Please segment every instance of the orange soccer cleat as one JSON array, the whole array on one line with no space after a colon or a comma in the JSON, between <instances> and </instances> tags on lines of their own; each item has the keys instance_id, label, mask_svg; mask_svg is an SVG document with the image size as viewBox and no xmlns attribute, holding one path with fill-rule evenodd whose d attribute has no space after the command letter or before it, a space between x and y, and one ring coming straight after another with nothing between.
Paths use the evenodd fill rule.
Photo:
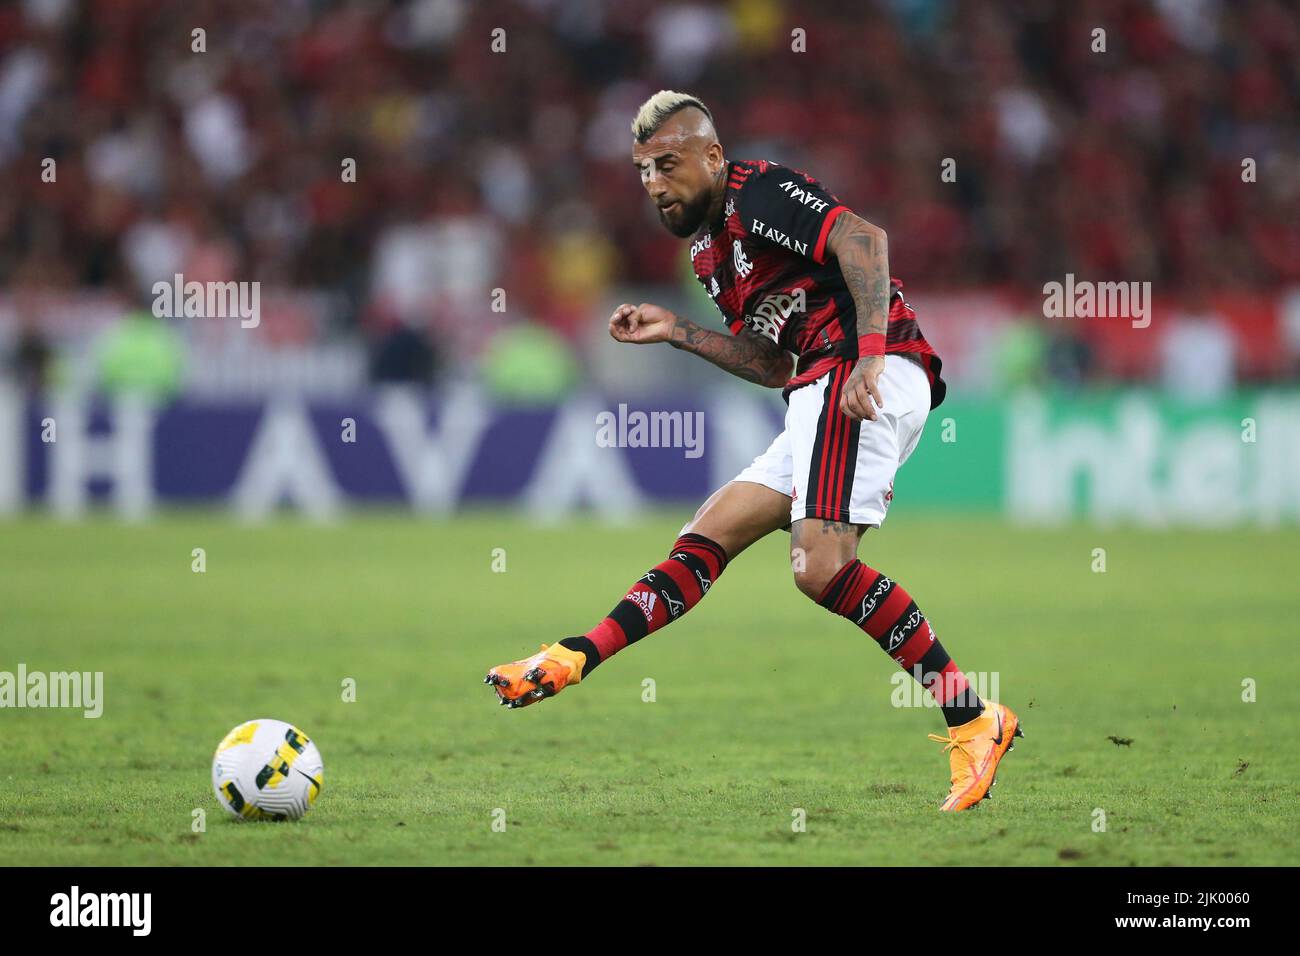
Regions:
<instances>
[{"instance_id":1,"label":"orange soccer cleat","mask_svg":"<svg viewBox=\"0 0 1300 956\"><path fill-rule=\"evenodd\" d=\"M484 683L493 685L501 704L511 708L523 707L558 693L566 686L579 683L586 660L585 653L570 650L559 644L549 645L543 644L539 652L529 658L493 667L484 678Z\"/></svg>"},{"instance_id":2,"label":"orange soccer cleat","mask_svg":"<svg viewBox=\"0 0 1300 956\"><path fill-rule=\"evenodd\" d=\"M947 744L943 750L950 754L951 788L947 798L940 807L940 811L957 811L971 808L990 795L1000 761L1005 754L1014 748L1014 738L1023 737L1018 718L1008 707L987 700L980 716L962 725L949 728L949 736L929 735L930 739Z\"/></svg>"}]
</instances>

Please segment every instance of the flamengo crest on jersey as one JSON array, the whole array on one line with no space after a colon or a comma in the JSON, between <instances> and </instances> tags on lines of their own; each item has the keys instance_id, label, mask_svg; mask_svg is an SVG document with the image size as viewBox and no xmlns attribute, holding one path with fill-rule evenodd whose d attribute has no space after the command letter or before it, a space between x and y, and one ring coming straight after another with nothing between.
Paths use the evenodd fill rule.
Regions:
<instances>
[{"instance_id":1,"label":"flamengo crest on jersey","mask_svg":"<svg viewBox=\"0 0 1300 956\"><path fill-rule=\"evenodd\" d=\"M748 277L753 268L752 264L745 255L740 239L736 239L733 244L733 256L736 273L743 278Z\"/></svg>"},{"instance_id":2,"label":"flamengo crest on jersey","mask_svg":"<svg viewBox=\"0 0 1300 956\"><path fill-rule=\"evenodd\" d=\"M771 162L740 160L727 164L728 192L721 226L706 222L696 234L689 249L694 271L734 335L747 328L800 356L795 375L786 386L783 394L817 379L836 364L857 359L856 308L836 261L827 253L827 241L833 222L848 208L818 182L800 171ZM921 333L914 311L904 301L899 280L893 278L885 353L906 354L920 361L931 384L932 408L942 401L946 388L940 376L942 362Z\"/></svg>"}]
</instances>

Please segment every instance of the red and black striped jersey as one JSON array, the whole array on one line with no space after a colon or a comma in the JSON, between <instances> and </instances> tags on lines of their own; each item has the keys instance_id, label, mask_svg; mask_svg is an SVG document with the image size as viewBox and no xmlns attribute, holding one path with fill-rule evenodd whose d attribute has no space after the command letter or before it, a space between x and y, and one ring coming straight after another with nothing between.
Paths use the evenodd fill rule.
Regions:
<instances>
[{"instance_id":1,"label":"red and black striped jersey","mask_svg":"<svg viewBox=\"0 0 1300 956\"><path fill-rule=\"evenodd\" d=\"M799 356L796 372L782 393L812 382L837 365L858 359L857 310L835 259L827 260L827 243L832 224L848 208L818 182L801 172L769 161L739 160L728 163L728 184L722 225L704 224L695 235L690 250L693 269L734 335L746 326ZM891 297L885 354L909 354L921 363L931 383L932 409L942 401L947 388L940 375L942 362L921 333L914 311L904 301L901 281L891 277Z\"/></svg>"}]
</instances>

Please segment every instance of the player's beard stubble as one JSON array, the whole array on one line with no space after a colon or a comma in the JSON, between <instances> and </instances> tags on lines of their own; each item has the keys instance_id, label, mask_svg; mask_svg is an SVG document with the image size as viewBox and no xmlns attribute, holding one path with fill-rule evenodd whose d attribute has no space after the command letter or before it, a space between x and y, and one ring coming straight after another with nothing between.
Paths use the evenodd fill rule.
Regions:
<instances>
[{"instance_id":1,"label":"player's beard stubble","mask_svg":"<svg viewBox=\"0 0 1300 956\"><path fill-rule=\"evenodd\" d=\"M679 238L688 238L698 230L708 216L712 197L710 190L706 189L689 201L679 200L677 207L671 216L662 208L658 209L659 218L667 230Z\"/></svg>"}]
</instances>

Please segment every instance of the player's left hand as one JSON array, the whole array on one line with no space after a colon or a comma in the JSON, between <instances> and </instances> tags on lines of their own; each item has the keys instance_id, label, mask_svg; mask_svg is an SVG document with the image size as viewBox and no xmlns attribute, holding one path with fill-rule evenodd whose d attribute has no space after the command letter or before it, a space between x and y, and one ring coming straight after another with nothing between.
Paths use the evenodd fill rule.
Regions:
<instances>
[{"instance_id":1,"label":"player's left hand","mask_svg":"<svg viewBox=\"0 0 1300 956\"><path fill-rule=\"evenodd\" d=\"M866 419L874 421L878 418L878 409L883 408L884 404L879 385L879 379L884 369L884 355L863 357L857 362L846 383L841 396L840 409L849 418L856 421Z\"/></svg>"}]
</instances>

